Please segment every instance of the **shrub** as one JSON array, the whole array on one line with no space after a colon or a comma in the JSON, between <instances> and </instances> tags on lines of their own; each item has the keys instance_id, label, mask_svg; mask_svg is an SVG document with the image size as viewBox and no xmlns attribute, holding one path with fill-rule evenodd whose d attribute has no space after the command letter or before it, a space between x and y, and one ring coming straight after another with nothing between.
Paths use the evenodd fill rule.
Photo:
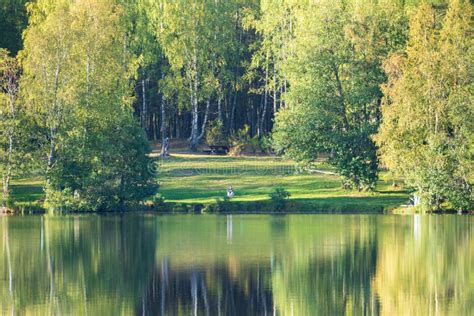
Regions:
<instances>
[{"instance_id":1,"label":"shrub","mask_svg":"<svg viewBox=\"0 0 474 316\"><path fill-rule=\"evenodd\" d=\"M267 135L260 138L259 142L259 146L262 153L272 153L273 149L272 151L273 144L272 141L272 137L271 135Z\"/></svg>"},{"instance_id":2,"label":"shrub","mask_svg":"<svg viewBox=\"0 0 474 316\"><path fill-rule=\"evenodd\" d=\"M180 203L177 203L173 206L172 211L174 213L185 213L189 212L189 208L188 205Z\"/></svg>"},{"instance_id":3,"label":"shrub","mask_svg":"<svg viewBox=\"0 0 474 316\"><path fill-rule=\"evenodd\" d=\"M248 148L250 139L249 132L250 127L246 124L243 128L239 130L231 137L230 142L232 148L231 149L229 155L233 156L237 156L242 154L245 149Z\"/></svg>"},{"instance_id":4,"label":"shrub","mask_svg":"<svg viewBox=\"0 0 474 316\"><path fill-rule=\"evenodd\" d=\"M219 199L221 198L216 199L216 211L219 212L230 212L232 209L232 203L231 203L229 198L227 197L222 198L224 199Z\"/></svg>"},{"instance_id":5,"label":"shrub","mask_svg":"<svg viewBox=\"0 0 474 316\"><path fill-rule=\"evenodd\" d=\"M160 193L156 193L153 197L151 201L152 203L152 209L154 210L158 210L163 209L163 207L165 204L165 199Z\"/></svg>"},{"instance_id":6,"label":"shrub","mask_svg":"<svg viewBox=\"0 0 474 316\"><path fill-rule=\"evenodd\" d=\"M282 188L276 188L274 191L269 194L270 199L273 205L274 209L278 212L284 211L286 208L287 202L289 198L291 195L289 192Z\"/></svg>"},{"instance_id":7,"label":"shrub","mask_svg":"<svg viewBox=\"0 0 474 316\"><path fill-rule=\"evenodd\" d=\"M232 136L230 140L231 147L230 156L236 156L240 155L244 152L249 152L254 154L258 152L263 154L271 152L272 148L272 138L268 136L261 137L255 136L251 137L249 132L250 128L248 125L244 125L244 127L237 132Z\"/></svg>"},{"instance_id":8,"label":"shrub","mask_svg":"<svg viewBox=\"0 0 474 316\"><path fill-rule=\"evenodd\" d=\"M206 133L205 140L207 145L226 145L228 142L227 138L224 134L223 129L223 123L221 120L217 119L218 120L210 121L206 129Z\"/></svg>"},{"instance_id":9,"label":"shrub","mask_svg":"<svg viewBox=\"0 0 474 316\"><path fill-rule=\"evenodd\" d=\"M149 144L142 129L132 117L123 115L100 127L100 132L92 133L83 142L85 146L78 146L82 140L71 137L65 141L66 145L59 153L55 166L47 174L48 180L45 207L52 212L93 211L122 211L126 209L135 209L147 198L156 194L158 187L154 174L149 170L152 160L149 156L150 150Z\"/></svg>"}]
</instances>

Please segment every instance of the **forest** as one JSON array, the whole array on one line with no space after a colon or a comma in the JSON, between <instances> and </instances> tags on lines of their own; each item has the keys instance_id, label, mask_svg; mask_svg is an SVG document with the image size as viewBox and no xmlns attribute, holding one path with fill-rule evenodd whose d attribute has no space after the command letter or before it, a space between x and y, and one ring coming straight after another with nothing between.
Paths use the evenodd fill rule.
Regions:
<instances>
[{"instance_id":1,"label":"forest","mask_svg":"<svg viewBox=\"0 0 474 316\"><path fill-rule=\"evenodd\" d=\"M0 171L2 175L1 207L7 208L15 203L11 193L11 180L33 173L40 176L45 194L44 208L53 212L120 210L131 209L144 201L158 199L159 185L152 169L151 144L167 144L169 139L185 139L190 152L197 152L202 144L227 144L237 156L250 147L257 151L290 159L303 168L309 168L316 160L324 158L340 176L342 189L373 192L381 170L387 170L413 192L413 204L424 211L472 211L474 204L473 184L474 126L474 85L473 4L466 0L86 0L0 0Z\"/></svg>"}]
</instances>

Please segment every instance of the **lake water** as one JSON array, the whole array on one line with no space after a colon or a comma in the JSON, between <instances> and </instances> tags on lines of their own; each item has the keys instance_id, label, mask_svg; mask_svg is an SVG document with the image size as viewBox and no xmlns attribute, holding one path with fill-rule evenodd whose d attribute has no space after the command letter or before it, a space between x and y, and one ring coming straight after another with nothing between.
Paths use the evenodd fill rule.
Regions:
<instances>
[{"instance_id":1,"label":"lake water","mask_svg":"<svg viewBox=\"0 0 474 316\"><path fill-rule=\"evenodd\" d=\"M141 215L108 216L84 215L57 217L40 216L20 217L0 217L0 314L17 315L196 315L338 315L342 314L423 315L435 314L474 315L474 217L464 216L317 215L235 215L231 216L193 215L165 216Z\"/></svg>"}]
</instances>

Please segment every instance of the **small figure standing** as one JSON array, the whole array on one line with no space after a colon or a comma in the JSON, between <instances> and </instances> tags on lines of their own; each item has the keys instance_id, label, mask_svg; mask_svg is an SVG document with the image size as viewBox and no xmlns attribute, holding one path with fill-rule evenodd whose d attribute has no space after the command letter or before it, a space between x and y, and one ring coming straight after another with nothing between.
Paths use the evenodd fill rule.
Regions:
<instances>
[{"instance_id":1,"label":"small figure standing","mask_svg":"<svg viewBox=\"0 0 474 316\"><path fill-rule=\"evenodd\" d=\"M234 197L234 192L232 186L229 186L227 190L227 197L230 198Z\"/></svg>"}]
</instances>

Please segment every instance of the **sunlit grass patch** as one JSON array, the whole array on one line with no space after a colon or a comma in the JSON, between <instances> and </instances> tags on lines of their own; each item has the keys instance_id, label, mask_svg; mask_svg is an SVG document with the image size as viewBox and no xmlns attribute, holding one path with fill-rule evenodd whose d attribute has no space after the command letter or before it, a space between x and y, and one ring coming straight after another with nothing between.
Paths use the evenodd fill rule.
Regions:
<instances>
[{"instance_id":1,"label":"sunlit grass patch","mask_svg":"<svg viewBox=\"0 0 474 316\"><path fill-rule=\"evenodd\" d=\"M247 202L269 200L268 195L276 188L282 187L291 194L291 200L316 207L326 208L330 205L342 208L349 205L351 209L358 207L373 207L382 208L398 206L407 199L406 193L392 187L391 179L384 177L378 183L376 192L360 192L342 189L340 177L334 174L301 172L293 162L277 157L235 157L176 154L169 158L161 161L158 172L158 179L161 185L160 192L168 202L179 203L213 203L220 198L224 198L228 186L232 185L235 191L235 196L231 201L240 202ZM315 164L314 169L325 171L335 171L330 166L321 161Z\"/></svg>"}]
</instances>

